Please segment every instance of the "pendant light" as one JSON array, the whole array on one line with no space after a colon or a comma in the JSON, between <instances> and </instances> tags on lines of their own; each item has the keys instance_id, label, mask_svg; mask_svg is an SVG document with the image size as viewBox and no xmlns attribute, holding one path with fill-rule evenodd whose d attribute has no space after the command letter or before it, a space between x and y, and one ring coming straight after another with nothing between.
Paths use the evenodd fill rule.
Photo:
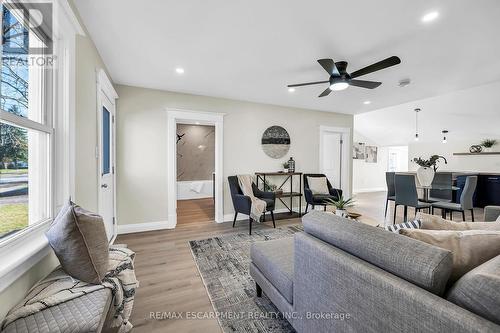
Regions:
<instances>
[{"instance_id":1,"label":"pendant light","mask_svg":"<svg viewBox=\"0 0 500 333\"><path fill-rule=\"evenodd\" d=\"M415 122L416 126L415 135L415 141L419 141L419 137L418 124L418 113L422 110L419 108L417 108L413 111L415 111L415 117L416 121Z\"/></svg>"},{"instance_id":2,"label":"pendant light","mask_svg":"<svg viewBox=\"0 0 500 333\"><path fill-rule=\"evenodd\" d=\"M448 132L449 132L448 130L444 130L442 131L443 137L442 143L445 144L447 143L447 137L446 137Z\"/></svg>"}]
</instances>

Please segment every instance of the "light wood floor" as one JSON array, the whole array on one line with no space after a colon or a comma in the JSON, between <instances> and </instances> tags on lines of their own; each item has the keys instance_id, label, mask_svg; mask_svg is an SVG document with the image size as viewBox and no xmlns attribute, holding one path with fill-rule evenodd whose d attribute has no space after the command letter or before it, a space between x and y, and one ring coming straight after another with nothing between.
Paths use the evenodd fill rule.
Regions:
<instances>
[{"instance_id":1,"label":"light wood floor","mask_svg":"<svg viewBox=\"0 0 500 333\"><path fill-rule=\"evenodd\" d=\"M188 240L202 239L233 232L248 232L248 221L238 221L233 230L231 222L218 224L210 221L194 223L185 223L179 223L176 229L123 235L118 237L116 243L125 243L136 252L136 273L140 284L135 297L134 309L131 320L135 327L134 332L199 332L208 333L221 331L216 319L193 320L179 319L158 320L150 319L150 312L209 312L213 310L206 291L195 264L188 244ZM357 194L356 199L356 211L366 215L384 225L385 192ZM277 227L292 224L301 223L299 218L277 221ZM260 224L254 224L253 229L272 228L272 221ZM482 210L476 210L477 221L482 219ZM398 212L398 221L402 220L402 207ZM387 221L391 221L392 214L388 214Z\"/></svg>"},{"instance_id":2,"label":"light wood floor","mask_svg":"<svg viewBox=\"0 0 500 333\"><path fill-rule=\"evenodd\" d=\"M204 222L213 222L215 214L215 209L214 202L212 198L202 198L204 199L180 200L177 201L177 224L195 223Z\"/></svg>"}]
</instances>

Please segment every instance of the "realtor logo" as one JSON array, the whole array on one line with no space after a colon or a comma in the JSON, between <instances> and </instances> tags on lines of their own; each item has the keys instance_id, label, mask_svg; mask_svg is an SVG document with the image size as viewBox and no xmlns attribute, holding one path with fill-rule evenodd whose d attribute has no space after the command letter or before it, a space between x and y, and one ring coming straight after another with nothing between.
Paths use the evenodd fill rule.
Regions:
<instances>
[{"instance_id":1,"label":"realtor logo","mask_svg":"<svg viewBox=\"0 0 500 333\"><path fill-rule=\"evenodd\" d=\"M12 54L47 55L52 55L53 51L53 42L52 38L53 28L53 4L49 2L4 1L3 3L2 18L2 31L3 39L2 41L3 53Z\"/></svg>"}]
</instances>

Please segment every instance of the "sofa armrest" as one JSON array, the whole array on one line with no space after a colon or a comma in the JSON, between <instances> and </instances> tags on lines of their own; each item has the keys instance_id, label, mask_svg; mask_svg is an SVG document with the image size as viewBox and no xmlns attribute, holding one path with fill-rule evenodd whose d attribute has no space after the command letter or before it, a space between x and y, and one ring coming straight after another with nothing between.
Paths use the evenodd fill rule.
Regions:
<instances>
[{"instance_id":1,"label":"sofa armrest","mask_svg":"<svg viewBox=\"0 0 500 333\"><path fill-rule=\"evenodd\" d=\"M486 206L484 209L484 220L485 222L489 222L496 221L497 219L500 215L500 206Z\"/></svg>"},{"instance_id":2,"label":"sofa armrest","mask_svg":"<svg viewBox=\"0 0 500 333\"><path fill-rule=\"evenodd\" d=\"M500 330L499 326L413 284L345 252L306 233L299 233L295 236L294 255L294 286L293 291L294 309L297 319L293 319L293 325L298 332L459 332L494 332Z\"/></svg>"}]
</instances>

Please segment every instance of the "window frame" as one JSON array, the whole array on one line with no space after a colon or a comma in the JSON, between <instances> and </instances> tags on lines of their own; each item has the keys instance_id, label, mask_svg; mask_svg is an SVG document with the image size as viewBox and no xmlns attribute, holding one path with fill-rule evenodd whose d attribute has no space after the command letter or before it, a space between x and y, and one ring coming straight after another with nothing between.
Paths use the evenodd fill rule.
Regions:
<instances>
[{"instance_id":1,"label":"window frame","mask_svg":"<svg viewBox=\"0 0 500 333\"><path fill-rule=\"evenodd\" d=\"M49 211L50 218L28 226L0 241L0 255L3 259L0 268L0 293L51 252L45 233L53 219L54 215L70 197L74 196L75 155L74 151L75 143L75 109L76 35L85 36L85 33L76 15L67 0L52 0L54 29L52 34L53 54L58 63L57 70L50 75L44 75L45 86L49 85L53 91L44 93L43 107L53 112L45 112L44 124L25 118L16 116L6 111L0 111L0 120L8 124L36 130L49 134L49 146L50 154L48 175Z\"/></svg>"},{"instance_id":2,"label":"window frame","mask_svg":"<svg viewBox=\"0 0 500 333\"><path fill-rule=\"evenodd\" d=\"M47 146L47 170L41 170L40 177L46 177L46 183L48 187L44 192L47 196L45 209L47 217L37 221L28 221L28 225L24 228L10 235L0 239L0 246L5 243L9 242L11 238L23 237L24 231L29 232L34 229L39 224L46 224L52 220L54 212L53 203L53 177L55 173L53 169L55 156L54 149L54 131L53 122L55 109L52 103L52 96L55 94L53 82L54 69L44 66L39 69L41 74L40 87L35 87L41 96L40 103L40 121L35 121L28 118L11 113L0 108L0 121L8 125L13 126L29 131L34 131L48 135ZM42 42L48 40L52 43L51 37L46 34L41 28L29 30L30 35L32 34L37 38L45 38ZM18 17L14 11L10 12L22 24L26 24L23 18ZM0 0L0 4L10 10L12 7L6 2ZM16 3L16 5L28 8L22 3ZM28 84L32 83L28 76ZM28 86L28 92L30 92L30 86ZM29 170L28 175L33 172ZM31 56L28 52L28 58ZM0 24L2 23L0 17ZM0 29L0 36L2 31ZM45 54L39 56L46 56Z\"/></svg>"}]
</instances>

